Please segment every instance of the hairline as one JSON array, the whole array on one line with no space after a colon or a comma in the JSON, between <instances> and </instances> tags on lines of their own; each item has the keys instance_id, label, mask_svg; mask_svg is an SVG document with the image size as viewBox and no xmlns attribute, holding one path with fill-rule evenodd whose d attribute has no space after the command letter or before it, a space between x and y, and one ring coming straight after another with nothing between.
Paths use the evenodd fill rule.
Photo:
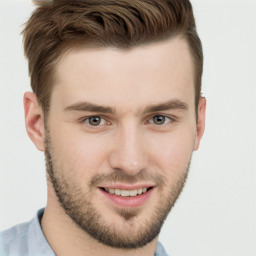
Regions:
<instances>
[{"instance_id":1,"label":"hairline","mask_svg":"<svg viewBox=\"0 0 256 256\"><path fill-rule=\"evenodd\" d=\"M97 42L92 40L89 42L85 40L78 40L74 39L63 43L61 50L57 59L51 62L50 67L52 67L51 71L50 80L50 88L47 107L43 106L40 101L39 104L42 108L46 119L50 111L51 103L50 105L53 90L56 85L58 80L57 69L60 62L70 53L74 51L77 51L85 49L104 49L111 48L124 51L128 51L141 46L149 46L153 44L162 43L176 39L180 39L185 41L188 46L189 53L192 59L193 75L193 84L194 90L195 96L194 94L196 117L197 115L197 110L198 104L196 104L196 66L195 59L192 48L185 34L186 33L173 33L168 36L155 40L141 42L125 46L120 45L116 44L116 45L108 43L104 44L97 41Z\"/></svg>"}]
</instances>

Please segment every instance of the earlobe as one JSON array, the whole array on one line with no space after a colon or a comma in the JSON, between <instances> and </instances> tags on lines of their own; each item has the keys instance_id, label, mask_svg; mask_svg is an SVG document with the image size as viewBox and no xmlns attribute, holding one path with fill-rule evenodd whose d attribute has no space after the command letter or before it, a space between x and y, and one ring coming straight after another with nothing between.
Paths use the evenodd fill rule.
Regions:
<instances>
[{"instance_id":1,"label":"earlobe","mask_svg":"<svg viewBox=\"0 0 256 256\"><path fill-rule=\"evenodd\" d=\"M44 128L44 117L42 109L38 102L37 98L35 94L31 92L26 92L24 95L24 99L23 101L24 105L25 119L25 124L27 133L29 137L34 144L36 146L38 150L43 151L44 151L44 133L45 135Z\"/></svg>"},{"instance_id":2,"label":"earlobe","mask_svg":"<svg viewBox=\"0 0 256 256\"><path fill-rule=\"evenodd\" d=\"M203 97L201 97L199 102L198 111L198 115L197 126L195 142L194 151L198 150L202 136L203 136L205 128L205 123L206 105L206 99Z\"/></svg>"}]
</instances>

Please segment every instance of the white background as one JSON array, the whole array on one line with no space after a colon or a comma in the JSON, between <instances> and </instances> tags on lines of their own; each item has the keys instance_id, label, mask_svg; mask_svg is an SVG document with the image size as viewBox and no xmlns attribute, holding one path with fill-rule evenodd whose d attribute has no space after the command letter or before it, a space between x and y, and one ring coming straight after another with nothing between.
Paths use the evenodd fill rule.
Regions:
<instances>
[{"instance_id":1,"label":"white background","mask_svg":"<svg viewBox=\"0 0 256 256\"><path fill-rule=\"evenodd\" d=\"M186 187L173 210L169 216L160 236L160 240L171 256L256 256L256 148L255 126L256 116L256 96L255 92L256 80L256 1L241 1L192 0L198 28L204 47L205 61L203 81L203 94L208 99L206 131L199 151L194 154L190 175ZM28 0L0 0L0 229L8 228L15 224L29 220L33 217L38 209L46 205L46 187L44 161L43 154L35 149L34 145L29 140L24 128L22 98L25 91L30 90L27 68L27 63L23 56L21 32L21 26L29 17L33 8Z\"/></svg>"}]
</instances>

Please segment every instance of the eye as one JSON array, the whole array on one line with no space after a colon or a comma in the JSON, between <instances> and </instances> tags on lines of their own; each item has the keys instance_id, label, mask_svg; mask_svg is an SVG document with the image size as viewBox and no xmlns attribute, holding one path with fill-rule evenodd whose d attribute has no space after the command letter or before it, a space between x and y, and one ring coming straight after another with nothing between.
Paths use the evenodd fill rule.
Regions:
<instances>
[{"instance_id":1,"label":"eye","mask_svg":"<svg viewBox=\"0 0 256 256\"><path fill-rule=\"evenodd\" d=\"M106 124L106 121L102 118L98 116L93 116L89 117L85 119L85 123L90 126L100 126Z\"/></svg>"},{"instance_id":2,"label":"eye","mask_svg":"<svg viewBox=\"0 0 256 256\"><path fill-rule=\"evenodd\" d=\"M164 125L172 121L171 118L170 118L166 116L160 115L156 115L154 116L150 119L149 123L159 125Z\"/></svg>"}]
</instances>

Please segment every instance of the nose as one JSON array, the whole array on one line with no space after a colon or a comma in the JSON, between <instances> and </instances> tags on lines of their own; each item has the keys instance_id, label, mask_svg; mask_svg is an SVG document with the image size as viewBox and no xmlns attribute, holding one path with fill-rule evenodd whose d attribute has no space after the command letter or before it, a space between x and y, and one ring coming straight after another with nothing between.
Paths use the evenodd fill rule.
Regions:
<instances>
[{"instance_id":1,"label":"nose","mask_svg":"<svg viewBox=\"0 0 256 256\"><path fill-rule=\"evenodd\" d=\"M143 133L136 125L128 125L125 127L121 127L117 134L117 135L112 143L113 146L110 155L109 159L111 168L115 169L119 169L128 174L134 176L142 170L146 168L147 161L146 146L144 142L144 138Z\"/></svg>"}]
</instances>

